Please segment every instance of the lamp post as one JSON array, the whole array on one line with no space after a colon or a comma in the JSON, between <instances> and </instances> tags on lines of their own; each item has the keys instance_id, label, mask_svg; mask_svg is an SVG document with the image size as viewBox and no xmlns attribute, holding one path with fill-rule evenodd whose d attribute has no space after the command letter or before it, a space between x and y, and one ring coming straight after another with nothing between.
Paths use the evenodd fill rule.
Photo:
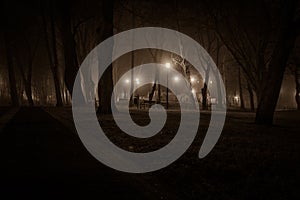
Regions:
<instances>
[{"instance_id":1,"label":"lamp post","mask_svg":"<svg viewBox=\"0 0 300 200\"><path fill-rule=\"evenodd\" d=\"M165 66L167 69L167 81L166 96L166 108L167 110L169 106L168 103L169 105L168 98L168 91L169 93L168 84L168 72L170 67L171 67L170 63L166 63Z\"/></svg>"}]
</instances>

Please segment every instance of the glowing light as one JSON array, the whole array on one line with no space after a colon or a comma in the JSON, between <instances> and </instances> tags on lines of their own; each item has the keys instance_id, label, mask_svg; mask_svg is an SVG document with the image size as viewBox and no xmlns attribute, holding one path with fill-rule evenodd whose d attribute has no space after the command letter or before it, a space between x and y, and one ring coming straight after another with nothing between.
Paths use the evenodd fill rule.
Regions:
<instances>
[{"instance_id":1,"label":"glowing light","mask_svg":"<svg viewBox=\"0 0 300 200\"><path fill-rule=\"evenodd\" d=\"M192 83L195 82L196 79L194 77L190 77L192 78L190 79Z\"/></svg>"},{"instance_id":2,"label":"glowing light","mask_svg":"<svg viewBox=\"0 0 300 200\"><path fill-rule=\"evenodd\" d=\"M192 93L195 94L197 92L193 89L192 88Z\"/></svg>"},{"instance_id":3,"label":"glowing light","mask_svg":"<svg viewBox=\"0 0 300 200\"><path fill-rule=\"evenodd\" d=\"M140 82L139 78L134 79L136 80L136 84L139 85L140 83Z\"/></svg>"},{"instance_id":4,"label":"glowing light","mask_svg":"<svg viewBox=\"0 0 300 200\"><path fill-rule=\"evenodd\" d=\"M129 83L130 81L131 80L127 79L126 78L125 83Z\"/></svg>"},{"instance_id":5,"label":"glowing light","mask_svg":"<svg viewBox=\"0 0 300 200\"><path fill-rule=\"evenodd\" d=\"M165 63L165 67L168 68L172 67L171 66L171 64L169 63Z\"/></svg>"},{"instance_id":6,"label":"glowing light","mask_svg":"<svg viewBox=\"0 0 300 200\"><path fill-rule=\"evenodd\" d=\"M208 82L211 84L212 84L212 81Z\"/></svg>"},{"instance_id":7,"label":"glowing light","mask_svg":"<svg viewBox=\"0 0 300 200\"><path fill-rule=\"evenodd\" d=\"M235 101L236 100L239 100L239 96L234 96Z\"/></svg>"},{"instance_id":8,"label":"glowing light","mask_svg":"<svg viewBox=\"0 0 300 200\"><path fill-rule=\"evenodd\" d=\"M177 76L175 76L174 79L177 83L179 81L179 77Z\"/></svg>"}]
</instances>

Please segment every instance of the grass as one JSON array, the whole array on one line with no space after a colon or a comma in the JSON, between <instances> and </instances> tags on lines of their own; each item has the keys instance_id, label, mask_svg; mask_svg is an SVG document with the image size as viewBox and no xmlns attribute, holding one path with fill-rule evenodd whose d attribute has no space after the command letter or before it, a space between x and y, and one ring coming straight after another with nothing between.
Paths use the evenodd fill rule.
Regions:
<instances>
[{"instance_id":1,"label":"grass","mask_svg":"<svg viewBox=\"0 0 300 200\"><path fill-rule=\"evenodd\" d=\"M300 181L300 131L300 116L299 112L293 111L281 112L275 114L275 126L263 126L254 124L254 114L241 112L228 112L224 128L220 138L217 144L207 157L200 159L198 157L198 153L209 122L210 113L202 113L200 125L196 139L186 153L174 163L163 169L150 173L133 175L135 177L151 184L156 193L160 194L163 200L165 192L170 193L178 199L300 199L299 189L296 184ZM146 152L158 149L165 145L175 136L177 129L180 116L178 112L170 112L168 116L168 120L164 128L155 136L149 139L139 139L130 137L121 131L115 124L111 115L100 116L99 119L101 125L109 138L117 145L128 151L139 152ZM65 123L70 123L71 115L71 109L46 108L46 110L54 116L61 116L57 118ZM149 122L148 113L139 111L131 111L132 119L139 124L145 125Z\"/></svg>"}]
</instances>

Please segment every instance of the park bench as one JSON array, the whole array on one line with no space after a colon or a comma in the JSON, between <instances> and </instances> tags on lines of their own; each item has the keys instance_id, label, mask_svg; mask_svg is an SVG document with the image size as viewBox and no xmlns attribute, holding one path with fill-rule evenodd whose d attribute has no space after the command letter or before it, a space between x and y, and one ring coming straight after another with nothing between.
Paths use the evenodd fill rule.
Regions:
<instances>
[{"instance_id":1,"label":"park bench","mask_svg":"<svg viewBox=\"0 0 300 200\"><path fill-rule=\"evenodd\" d=\"M153 100L149 101L151 100L142 100L140 103L140 108L146 109L148 106L148 108L155 104L157 102Z\"/></svg>"}]
</instances>

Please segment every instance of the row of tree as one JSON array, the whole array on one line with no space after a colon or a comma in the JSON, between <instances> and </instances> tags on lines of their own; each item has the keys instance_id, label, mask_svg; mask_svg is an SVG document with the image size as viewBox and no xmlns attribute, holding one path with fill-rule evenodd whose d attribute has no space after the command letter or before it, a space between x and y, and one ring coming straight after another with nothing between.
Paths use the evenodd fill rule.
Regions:
<instances>
[{"instance_id":1,"label":"row of tree","mask_svg":"<svg viewBox=\"0 0 300 200\"><path fill-rule=\"evenodd\" d=\"M62 106L64 101L64 87L66 87L69 94L72 94L73 84L80 65L84 58L89 52L93 48L99 43L113 34L113 1L105 0L100 2L96 1L90 3L95 7L89 7L88 10L78 14L73 14L82 10L80 2L74 3L70 1L45 1L28 5L30 7L38 7L34 11L39 14L34 16L18 14L10 13L2 17L5 27L2 33L5 48L6 62L10 86L10 93L12 105L16 106L20 105L20 96L22 96L18 90L17 80L19 77L17 72L19 70L27 99L30 106L34 105L32 86L32 76L34 67L40 67L39 72L43 73L44 65L49 65L51 70L55 90L56 106ZM102 112L109 112L108 99L108 90L98 90L101 97ZM106 84L106 88L112 88L112 71L107 74L102 82ZM8 7L15 6L10 4ZM45 51L47 56L43 55Z\"/></svg>"},{"instance_id":2,"label":"row of tree","mask_svg":"<svg viewBox=\"0 0 300 200\"><path fill-rule=\"evenodd\" d=\"M33 6L38 9L38 16L22 18L22 16L3 16L5 27L3 34L10 89L11 100L13 105L19 105L16 75L16 69L20 70L25 92L29 105L33 105L32 90L32 72L37 63L43 63L45 59L38 52L47 52L47 62L51 70L54 86L57 106L62 106L64 93L62 88L66 87L69 94L72 94L73 84L81 63L91 49L114 33L131 28L146 26L159 26L171 28L185 33L189 35L205 47L208 52L214 59L225 80L223 68L231 67L227 60L233 61L239 65L239 77L245 77L251 102L251 109L254 110L254 97L256 97L257 106L256 111L256 123L271 124L285 71L288 66L295 75L296 90L296 102L300 105L300 90L299 47L295 48L300 29L299 3L295 0L286 1L282 0L273 1L263 0L257 0L249 2L233 1L204 0L196 3L183 3L177 0L160 2L138 1L131 0L123 1L112 1L108 0L96 1L90 1L88 5L83 1L52 1L48 0ZM110 113L110 98L113 87L113 74L111 66L101 78L98 85L99 111L105 113ZM178 59L183 71L189 71L189 67L182 56L178 54ZM153 50L149 50L155 61L160 62L159 55ZM133 51L131 60L133 68L135 59ZM160 87L154 83L152 94L156 87ZM203 79L208 80L208 76Z\"/></svg>"},{"instance_id":3,"label":"row of tree","mask_svg":"<svg viewBox=\"0 0 300 200\"><path fill-rule=\"evenodd\" d=\"M251 110L254 110L254 97L256 97L257 106L255 122L259 124L272 124L274 113L278 99L284 75L289 64L295 77L296 90L295 97L298 107L300 110L299 97L300 99L299 86L299 59L300 55L299 48L299 41L300 27L299 2L295 0L285 1L267 1L269 0L247 2L239 1L221 1L217 0L209 1L202 1L192 6L175 0L165 4L170 9L172 13L168 12L167 8L163 6L163 11L167 13L168 18L164 21L160 20L160 23L171 24L170 28L186 33L198 41L208 52L212 56L222 73L222 66L230 67L225 58L229 56L239 67L239 80L241 103L241 107L244 107L241 83L241 76L245 77L250 98ZM131 1L127 7L123 5L129 12L137 18L136 21L141 21L145 24L157 24L157 22L148 22L156 18L151 13L134 9L134 1ZM184 59L179 55L184 60L179 62L184 72L188 71ZM204 87L203 93L206 94L208 88ZM208 68L206 74L208 75L210 69ZM203 80L208 80L207 76Z\"/></svg>"},{"instance_id":4,"label":"row of tree","mask_svg":"<svg viewBox=\"0 0 300 200\"><path fill-rule=\"evenodd\" d=\"M282 82L286 67L291 54L293 51L297 38L300 33L300 25L299 6L298 1L279 1L274 4L274 2L263 1L241 2L233 2L238 9L232 10L233 5L228 2L210 2L206 4L207 10L210 14L207 15L211 17L211 25L227 49L243 71L251 89L255 92L257 98L256 123L265 124L272 124L274 113L279 95ZM296 93L297 98L300 93ZM215 10L221 7L221 10Z\"/></svg>"}]
</instances>

